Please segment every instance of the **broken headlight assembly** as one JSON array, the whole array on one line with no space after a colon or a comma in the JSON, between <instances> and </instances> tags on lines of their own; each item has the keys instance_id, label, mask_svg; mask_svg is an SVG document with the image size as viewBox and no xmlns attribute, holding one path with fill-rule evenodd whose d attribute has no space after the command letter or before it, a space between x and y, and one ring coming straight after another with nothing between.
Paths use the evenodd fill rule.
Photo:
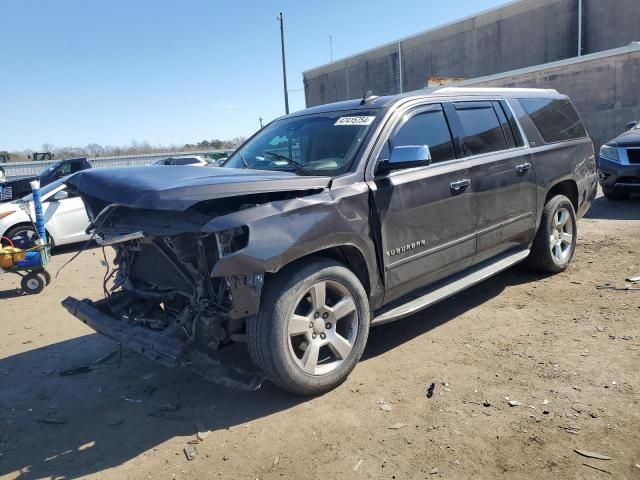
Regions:
<instances>
[{"instance_id":1,"label":"broken headlight assembly","mask_svg":"<svg viewBox=\"0 0 640 480\"><path fill-rule=\"evenodd\" d=\"M249 230L247 226L242 226L231 229L215 233L220 257L224 257L240 250L247 246L249 239Z\"/></svg>"}]
</instances>

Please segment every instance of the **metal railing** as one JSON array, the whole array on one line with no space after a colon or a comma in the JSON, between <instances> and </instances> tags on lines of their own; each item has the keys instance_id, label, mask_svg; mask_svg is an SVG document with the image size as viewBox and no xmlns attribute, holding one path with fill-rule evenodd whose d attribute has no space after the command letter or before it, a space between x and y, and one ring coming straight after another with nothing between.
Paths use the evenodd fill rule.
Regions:
<instances>
[{"instance_id":1,"label":"metal railing","mask_svg":"<svg viewBox=\"0 0 640 480\"><path fill-rule=\"evenodd\" d=\"M93 168L116 167L132 167L149 165L158 160L170 157L193 155L220 154L229 154L234 150L228 150L215 150L180 152L173 152L157 153L133 155L87 158ZM60 159L48 161L12 162L0 164L0 166L4 169L7 180L17 177L29 176L33 176L38 174L46 168Z\"/></svg>"}]
</instances>

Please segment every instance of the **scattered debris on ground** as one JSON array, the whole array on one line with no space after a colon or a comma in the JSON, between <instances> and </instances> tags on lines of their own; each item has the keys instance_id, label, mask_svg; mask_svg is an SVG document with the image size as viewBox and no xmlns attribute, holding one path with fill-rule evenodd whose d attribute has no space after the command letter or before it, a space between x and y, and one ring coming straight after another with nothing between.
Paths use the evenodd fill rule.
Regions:
<instances>
[{"instance_id":1,"label":"scattered debris on ground","mask_svg":"<svg viewBox=\"0 0 640 480\"><path fill-rule=\"evenodd\" d=\"M431 383L428 388L427 391L427 395L426 393L427 398L431 398L433 396L435 388L435 383Z\"/></svg>"},{"instance_id":2,"label":"scattered debris on ground","mask_svg":"<svg viewBox=\"0 0 640 480\"><path fill-rule=\"evenodd\" d=\"M388 429L397 430L407 426L407 424L405 423L396 423L388 427Z\"/></svg>"},{"instance_id":3,"label":"scattered debris on ground","mask_svg":"<svg viewBox=\"0 0 640 480\"><path fill-rule=\"evenodd\" d=\"M576 448L574 448L574 451L580 455L584 456L585 457L598 459L603 460L611 460L611 457L606 455L595 452L588 451Z\"/></svg>"},{"instance_id":4,"label":"scattered debris on ground","mask_svg":"<svg viewBox=\"0 0 640 480\"><path fill-rule=\"evenodd\" d=\"M183 449L185 455L188 461L189 460L190 461L195 459L198 453L196 447L193 445L189 445Z\"/></svg>"}]
</instances>

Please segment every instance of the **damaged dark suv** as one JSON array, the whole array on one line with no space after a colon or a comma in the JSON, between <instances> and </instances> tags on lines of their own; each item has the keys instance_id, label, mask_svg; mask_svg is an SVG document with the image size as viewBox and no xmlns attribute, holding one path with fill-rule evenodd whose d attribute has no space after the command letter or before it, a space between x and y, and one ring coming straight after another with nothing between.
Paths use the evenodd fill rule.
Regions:
<instances>
[{"instance_id":1,"label":"damaged dark suv","mask_svg":"<svg viewBox=\"0 0 640 480\"><path fill-rule=\"evenodd\" d=\"M393 97L372 97L311 108L280 118L259 131L219 167L206 169L153 167L97 170L78 173L67 182L83 196L98 241L115 248L115 267L104 281L105 298L98 301L67 299L62 304L87 325L127 347L169 366L187 365L212 381L255 389L264 377L285 389L300 394L317 394L338 386L348 375L363 354L370 327L406 317L521 261L538 270L560 273L570 263L576 246L577 219L585 213L596 193L597 181L593 146L569 98L551 90L441 88ZM244 350L245 343L257 370L242 370L225 352Z\"/></svg>"}]
</instances>

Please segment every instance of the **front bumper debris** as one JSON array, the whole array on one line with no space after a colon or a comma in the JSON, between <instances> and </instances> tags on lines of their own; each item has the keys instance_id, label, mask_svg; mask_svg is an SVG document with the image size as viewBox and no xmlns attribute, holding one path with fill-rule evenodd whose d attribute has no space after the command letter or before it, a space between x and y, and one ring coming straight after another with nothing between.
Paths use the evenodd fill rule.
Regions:
<instances>
[{"instance_id":1,"label":"front bumper debris","mask_svg":"<svg viewBox=\"0 0 640 480\"><path fill-rule=\"evenodd\" d=\"M105 314L99 310L102 301L94 302L87 300L81 301L72 297L68 297L61 303L67 311L97 332L130 349L152 360L168 367L188 366L191 370L205 378L210 382L233 388L250 391L259 389L264 379L262 375L254 371L251 367L241 368L223 363L222 358L213 358L212 354L202 352L188 347L187 343L159 332L151 331L145 328L129 324ZM228 359L225 351L215 352L217 356L223 357L227 360L234 361L233 355L230 351Z\"/></svg>"}]
</instances>

